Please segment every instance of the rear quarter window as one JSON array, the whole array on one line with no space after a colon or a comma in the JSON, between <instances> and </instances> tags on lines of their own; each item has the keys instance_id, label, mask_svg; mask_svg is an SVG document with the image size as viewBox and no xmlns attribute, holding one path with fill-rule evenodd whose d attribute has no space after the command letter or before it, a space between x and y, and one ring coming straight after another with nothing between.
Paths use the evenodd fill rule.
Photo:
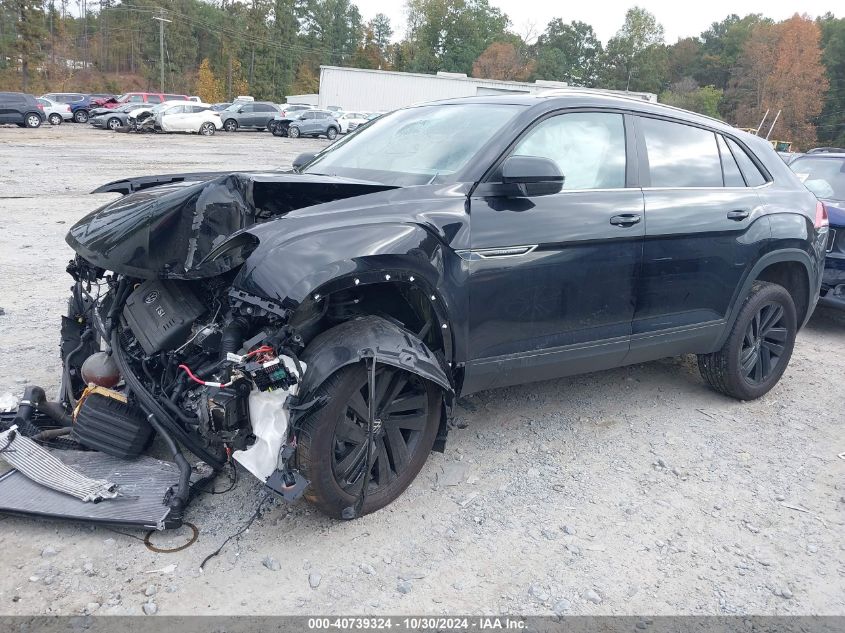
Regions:
<instances>
[{"instance_id":1,"label":"rear quarter window","mask_svg":"<svg viewBox=\"0 0 845 633\"><path fill-rule=\"evenodd\" d=\"M762 185L766 183L767 179L761 172L754 162L748 155L746 151L735 141L728 137L727 141L732 153L740 168L748 186L753 187Z\"/></svg>"}]
</instances>

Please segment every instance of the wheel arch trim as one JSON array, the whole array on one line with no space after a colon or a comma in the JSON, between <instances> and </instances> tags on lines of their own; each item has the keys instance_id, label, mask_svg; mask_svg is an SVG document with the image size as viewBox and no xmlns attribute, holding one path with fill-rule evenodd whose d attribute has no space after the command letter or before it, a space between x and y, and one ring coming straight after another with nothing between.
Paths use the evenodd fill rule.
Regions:
<instances>
[{"instance_id":1,"label":"wheel arch trim","mask_svg":"<svg viewBox=\"0 0 845 633\"><path fill-rule=\"evenodd\" d=\"M321 333L309 345L302 356L307 368L300 389L304 401L337 370L368 358L375 358L377 363L385 364L414 373L442 388L446 394L452 395L456 392L451 381L438 358L418 337L380 316L368 315L351 319Z\"/></svg>"},{"instance_id":2,"label":"wheel arch trim","mask_svg":"<svg viewBox=\"0 0 845 633\"><path fill-rule=\"evenodd\" d=\"M774 264L791 262L802 264L806 272L808 285L807 312L802 323L798 324L800 329L809 319L812 314L818 294L818 283L814 282L814 278L819 276L813 272L814 267L810 256L803 250L796 248L786 248L764 254L755 264L745 278L739 290L735 295L723 332L719 338L715 347L721 349L731 332L744 302L749 293L754 282L758 280L760 275L765 269Z\"/></svg>"}]
</instances>

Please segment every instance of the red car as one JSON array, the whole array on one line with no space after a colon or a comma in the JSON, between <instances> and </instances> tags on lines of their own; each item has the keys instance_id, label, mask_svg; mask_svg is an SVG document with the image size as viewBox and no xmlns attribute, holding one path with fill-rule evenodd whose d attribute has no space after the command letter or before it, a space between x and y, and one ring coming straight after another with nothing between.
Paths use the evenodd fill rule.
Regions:
<instances>
[{"instance_id":1,"label":"red car","mask_svg":"<svg viewBox=\"0 0 845 633\"><path fill-rule=\"evenodd\" d=\"M189 95L159 93L143 92L129 92L105 101L99 106L111 109L129 103L145 103L156 104L171 100L181 100L185 101L189 100Z\"/></svg>"}]
</instances>

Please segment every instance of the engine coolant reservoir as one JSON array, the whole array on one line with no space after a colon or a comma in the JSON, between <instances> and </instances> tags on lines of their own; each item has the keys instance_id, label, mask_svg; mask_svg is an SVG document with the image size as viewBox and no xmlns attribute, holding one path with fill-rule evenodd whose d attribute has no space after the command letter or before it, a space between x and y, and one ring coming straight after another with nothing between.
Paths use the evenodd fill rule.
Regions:
<instances>
[{"instance_id":1,"label":"engine coolant reservoir","mask_svg":"<svg viewBox=\"0 0 845 633\"><path fill-rule=\"evenodd\" d=\"M83 379L87 385L93 384L99 386L109 388L113 388L120 382L121 376L118 368L112 357L104 351L99 351L89 356L83 363L81 370L81 374Z\"/></svg>"}]
</instances>

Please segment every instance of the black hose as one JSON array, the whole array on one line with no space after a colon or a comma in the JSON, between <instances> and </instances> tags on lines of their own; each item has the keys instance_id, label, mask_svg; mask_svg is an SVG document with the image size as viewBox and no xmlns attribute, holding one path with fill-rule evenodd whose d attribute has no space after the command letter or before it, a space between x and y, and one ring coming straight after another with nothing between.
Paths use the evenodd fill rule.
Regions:
<instances>
[{"instance_id":1,"label":"black hose","mask_svg":"<svg viewBox=\"0 0 845 633\"><path fill-rule=\"evenodd\" d=\"M48 401L46 400L37 404L36 407L39 412L43 413L64 427L68 428L73 425L73 420L71 415L60 403Z\"/></svg>"},{"instance_id":2,"label":"black hose","mask_svg":"<svg viewBox=\"0 0 845 633\"><path fill-rule=\"evenodd\" d=\"M243 343L244 337L249 324L243 318L234 318L227 324L222 333L220 347L220 359L226 359L228 353L234 353L238 351Z\"/></svg>"},{"instance_id":3,"label":"black hose","mask_svg":"<svg viewBox=\"0 0 845 633\"><path fill-rule=\"evenodd\" d=\"M147 420L165 442L180 472L180 477L176 491L169 501L169 506L181 514L188 502L190 494L190 486L191 466L180 450L174 439L158 421L153 413L148 413Z\"/></svg>"},{"instance_id":4,"label":"black hose","mask_svg":"<svg viewBox=\"0 0 845 633\"><path fill-rule=\"evenodd\" d=\"M212 453L192 438L188 432L178 425L175 421L144 386L142 382L136 377L132 369L124 357L119 342L119 335L116 329L112 334L112 345L113 357L128 388L136 397L144 410L148 414L153 414L160 425L165 428L182 444L189 450L216 470L221 469L225 463L224 459Z\"/></svg>"},{"instance_id":5,"label":"black hose","mask_svg":"<svg viewBox=\"0 0 845 633\"><path fill-rule=\"evenodd\" d=\"M40 412L46 415L59 424L64 427L70 427L73 423L71 416L59 403L47 401L44 389L38 386L33 385L26 388L18 412L17 418L29 422L34 411Z\"/></svg>"},{"instance_id":6,"label":"black hose","mask_svg":"<svg viewBox=\"0 0 845 633\"><path fill-rule=\"evenodd\" d=\"M72 429L67 427L63 428L44 430L32 437L31 439L38 441L47 441L70 434Z\"/></svg>"}]
</instances>

